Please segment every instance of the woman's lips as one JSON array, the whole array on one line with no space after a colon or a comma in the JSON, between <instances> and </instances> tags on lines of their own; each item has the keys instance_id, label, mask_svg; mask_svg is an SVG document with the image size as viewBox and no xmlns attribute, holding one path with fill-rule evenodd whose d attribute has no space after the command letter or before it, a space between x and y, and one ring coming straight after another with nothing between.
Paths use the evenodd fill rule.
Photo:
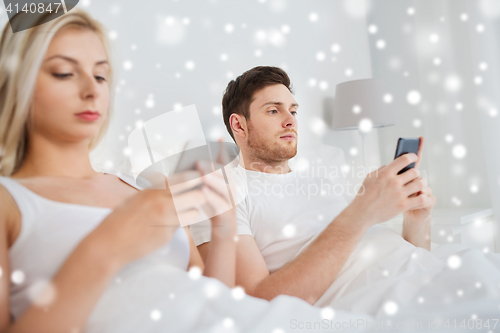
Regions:
<instances>
[{"instance_id":1,"label":"woman's lips","mask_svg":"<svg viewBox=\"0 0 500 333\"><path fill-rule=\"evenodd\" d=\"M88 111L84 111L75 115L81 119L89 121L93 121L97 120L100 116L99 112Z\"/></svg>"}]
</instances>

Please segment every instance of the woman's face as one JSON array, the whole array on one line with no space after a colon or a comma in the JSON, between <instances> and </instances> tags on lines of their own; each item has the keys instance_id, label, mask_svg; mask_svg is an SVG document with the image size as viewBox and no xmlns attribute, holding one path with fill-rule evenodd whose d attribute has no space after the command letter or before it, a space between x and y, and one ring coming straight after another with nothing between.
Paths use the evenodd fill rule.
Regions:
<instances>
[{"instance_id":1,"label":"woman's face","mask_svg":"<svg viewBox=\"0 0 500 333\"><path fill-rule=\"evenodd\" d=\"M69 143L86 142L97 134L108 114L110 87L108 83L110 69L105 50L99 38L94 32L85 29L67 28L58 32L54 37L43 60L37 79L34 96L34 125L32 131L38 136L60 143Z\"/></svg>"}]
</instances>

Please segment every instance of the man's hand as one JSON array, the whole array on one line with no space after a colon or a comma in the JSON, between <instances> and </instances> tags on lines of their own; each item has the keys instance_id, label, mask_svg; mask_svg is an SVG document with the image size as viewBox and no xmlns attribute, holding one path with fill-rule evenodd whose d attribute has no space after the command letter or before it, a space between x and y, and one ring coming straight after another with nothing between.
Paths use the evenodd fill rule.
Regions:
<instances>
[{"instance_id":1,"label":"man's hand","mask_svg":"<svg viewBox=\"0 0 500 333\"><path fill-rule=\"evenodd\" d=\"M397 173L409 164L417 162L418 156L412 152L398 157L388 165L385 165L367 175L353 202L345 209L356 216L355 223L358 223L360 228L367 229L374 225L388 220L406 211L420 208L423 202L423 197L417 197L416 194L423 189L423 185L420 181L416 181L420 176L420 171L413 168L403 173L399 174Z\"/></svg>"},{"instance_id":2,"label":"man's hand","mask_svg":"<svg viewBox=\"0 0 500 333\"><path fill-rule=\"evenodd\" d=\"M412 195L411 197L418 197L422 196L423 200L421 206L408 210L403 213L404 218L403 225L403 231L402 235L404 239L418 247L422 247L430 251L430 233L431 213L437 199L432 195L432 191L425 178L418 178L408 183L407 186L414 182L421 182L422 190L417 193ZM418 153L417 152L418 159L414 167L418 169L421 161L424 141L423 137L420 137L420 143Z\"/></svg>"}]
</instances>

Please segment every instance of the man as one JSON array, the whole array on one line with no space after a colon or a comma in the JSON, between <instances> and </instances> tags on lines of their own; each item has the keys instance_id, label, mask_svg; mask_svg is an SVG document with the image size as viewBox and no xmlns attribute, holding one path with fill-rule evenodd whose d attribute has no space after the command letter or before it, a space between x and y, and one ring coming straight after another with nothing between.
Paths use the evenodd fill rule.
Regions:
<instances>
[{"instance_id":1,"label":"man","mask_svg":"<svg viewBox=\"0 0 500 333\"><path fill-rule=\"evenodd\" d=\"M238 235L236 284L242 286L247 294L269 300L281 294L299 297L312 304L316 303L334 281L348 258L365 233L371 227L404 212L403 238L416 246L430 250L430 213L436 201L417 167L397 176L397 172L413 162L420 163L420 156L407 154L369 174L363 182L363 191L349 204L340 196L333 193L311 195L301 190L319 182L317 178L298 178L288 165L288 161L297 154L298 123L296 117L298 105L292 94L289 76L282 70L275 67L256 67L246 72L228 84L223 99L223 116L226 127L240 149L240 162L234 173L244 175L251 184L246 199L237 206ZM192 234L203 258L208 251L211 230L202 228L192 228ZM273 192L273 188L282 188L282 193Z\"/></svg>"}]
</instances>

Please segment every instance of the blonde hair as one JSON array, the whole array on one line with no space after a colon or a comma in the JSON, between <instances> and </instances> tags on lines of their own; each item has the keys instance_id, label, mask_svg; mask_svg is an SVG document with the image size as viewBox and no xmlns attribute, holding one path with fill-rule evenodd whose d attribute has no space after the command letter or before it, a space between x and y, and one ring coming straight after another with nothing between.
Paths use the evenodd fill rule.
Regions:
<instances>
[{"instance_id":1,"label":"blonde hair","mask_svg":"<svg viewBox=\"0 0 500 333\"><path fill-rule=\"evenodd\" d=\"M4 28L0 41L0 176L10 176L22 165L27 147L27 130L32 111L32 104L37 77L44 57L51 41L56 33L64 28L70 27L82 29L88 29L94 32L102 42L107 55L111 70L107 80L110 86L110 100L108 113L100 130L89 142L89 150L94 149L107 131L112 113L114 92L113 67L111 53L111 46L104 27L97 21L92 18L85 11L75 8L68 13L51 21L27 30L13 33L8 22Z\"/></svg>"}]
</instances>

